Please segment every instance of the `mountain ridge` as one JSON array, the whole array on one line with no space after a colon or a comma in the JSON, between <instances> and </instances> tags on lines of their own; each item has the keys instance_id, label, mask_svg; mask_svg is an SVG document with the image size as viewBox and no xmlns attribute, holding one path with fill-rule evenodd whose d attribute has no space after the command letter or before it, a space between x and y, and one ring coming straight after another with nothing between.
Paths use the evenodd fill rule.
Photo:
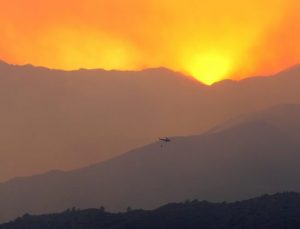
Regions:
<instances>
[{"instance_id":1,"label":"mountain ridge","mask_svg":"<svg viewBox=\"0 0 300 229\"><path fill-rule=\"evenodd\" d=\"M271 113L275 114L275 116L280 116L284 113L288 113L292 110L297 111L295 116L299 116L296 114L300 114L300 104L283 104L276 106L269 108L271 109L261 111L253 114L250 114L239 117L227 122L220 126L213 127L213 128L205 132L200 135L188 136L170 136L169 138L174 141L179 140L183 140L195 137L198 137L202 135L211 135L234 128L244 122L254 122L251 120L256 119L255 121L258 122L258 125L265 125L271 117L268 115ZM101 162L96 163L76 169L68 171L66 170L51 170L44 173L34 175L30 176L16 177L4 182L0 182L0 185L25 179L44 176L45 175L54 175L58 174L58 175L70 172L74 172L83 170L98 166L104 163L108 163L111 161L128 156L127 154L130 153L138 152L144 148L155 145L156 147L158 142L153 142L147 145L139 147L114 158ZM298 122L294 122L288 126L294 126ZM272 125L276 125L276 122L273 122ZM300 131L300 126L296 126ZM262 119L268 120L266 121Z\"/></svg>"},{"instance_id":2,"label":"mountain ridge","mask_svg":"<svg viewBox=\"0 0 300 229\"><path fill-rule=\"evenodd\" d=\"M197 82L201 85L208 87L217 87L221 85L228 84L233 84L245 81L265 78L270 77L279 76L283 75L287 73L290 74L294 72L298 73L300 69L300 64L295 64L282 70L278 72L267 75L258 75L248 76L244 78L235 80L230 78L218 81L211 85L207 85L197 80L191 75L187 75L179 71L175 71L171 69L162 66L158 67L154 67L137 70L120 70L114 69L108 70L100 68L91 69L81 68L72 70L54 69L42 66L37 66L30 64L18 65L20 64L11 64L4 61L0 59L0 63L2 66L9 67L25 68L38 69L63 73L87 72L94 73L92 72L101 73L117 73L115 72L124 73L128 73L151 72L163 72L170 73L176 75L180 75L192 80L192 81Z\"/></svg>"},{"instance_id":3,"label":"mountain ridge","mask_svg":"<svg viewBox=\"0 0 300 229\"><path fill-rule=\"evenodd\" d=\"M64 73L31 67L20 68L12 66L7 70L0 69L0 107L2 111L0 122L0 161L5 162L0 165L0 181L4 181L20 175L29 175L41 173L51 170L71 170L112 158L130 150L153 142L160 136L188 136L201 134L212 128L236 117L266 109L275 105L289 103L300 103L300 71L297 67L278 76L240 81L231 86L222 85L209 87L183 76L159 70L132 73L112 72L105 74L101 71L80 71Z\"/></svg>"},{"instance_id":4,"label":"mountain ridge","mask_svg":"<svg viewBox=\"0 0 300 229\"><path fill-rule=\"evenodd\" d=\"M274 115L268 115L269 122L256 121L259 116L252 115L253 121L246 117L245 121L213 133L208 132L197 136L173 138L171 143L163 146L158 142L138 148L111 160L69 172L55 172L29 178L25 178L6 183L0 185L0 212L5 212L0 217L1 221L26 213L41 213L61 211L71 206L83 208L95 207L95 205L104 205L110 210L119 211L128 207L152 209L166 203L198 198L211 201L236 200L252 197L260 194L287 191L300 191L300 186L298 180L293 174L299 174L300 126L295 124L295 129L285 129L286 125L276 126L281 117L275 114L272 108L269 113ZM287 109L287 105L275 109L283 111L278 113L285 114L287 126L292 122L299 123L300 115L300 109ZM299 117L290 121L291 116ZM286 130L291 132L286 134Z\"/></svg>"}]
</instances>

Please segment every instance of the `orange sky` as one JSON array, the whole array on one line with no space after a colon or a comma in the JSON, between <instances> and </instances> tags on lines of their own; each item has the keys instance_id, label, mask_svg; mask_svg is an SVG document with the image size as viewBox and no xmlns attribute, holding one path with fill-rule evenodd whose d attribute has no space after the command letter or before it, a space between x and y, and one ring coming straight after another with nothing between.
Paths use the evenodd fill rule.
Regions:
<instances>
[{"instance_id":1,"label":"orange sky","mask_svg":"<svg viewBox=\"0 0 300 229\"><path fill-rule=\"evenodd\" d=\"M300 21L297 15L300 9L300 5L297 0L181 0L40 0L0 0L0 26L1 30L0 43L0 58L7 62L17 64L30 64L63 69L96 68L128 70L162 66L191 75L203 82L209 84L227 78L237 79L252 75L265 74L270 74L300 62Z\"/></svg>"}]
</instances>

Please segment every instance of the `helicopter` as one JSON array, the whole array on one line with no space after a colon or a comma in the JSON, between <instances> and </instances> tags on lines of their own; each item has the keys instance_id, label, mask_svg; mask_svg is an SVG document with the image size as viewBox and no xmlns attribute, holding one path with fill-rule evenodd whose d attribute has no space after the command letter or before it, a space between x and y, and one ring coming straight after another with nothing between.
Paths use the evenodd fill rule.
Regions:
<instances>
[{"instance_id":1,"label":"helicopter","mask_svg":"<svg viewBox=\"0 0 300 229\"><path fill-rule=\"evenodd\" d=\"M159 138L159 141L169 143L167 142L171 142L171 139L167 137L163 138Z\"/></svg>"}]
</instances>

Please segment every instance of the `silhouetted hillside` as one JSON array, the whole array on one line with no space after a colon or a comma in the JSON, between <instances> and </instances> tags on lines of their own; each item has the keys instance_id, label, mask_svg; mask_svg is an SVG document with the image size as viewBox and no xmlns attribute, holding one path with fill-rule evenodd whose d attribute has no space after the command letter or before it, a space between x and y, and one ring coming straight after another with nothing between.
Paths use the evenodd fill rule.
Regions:
<instances>
[{"instance_id":1,"label":"silhouetted hillside","mask_svg":"<svg viewBox=\"0 0 300 229\"><path fill-rule=\"evenodd\" d=\"M181 74L163 68L138 71L115 71L93 70L62 71L30 66L14 66L0 62L0 107L1 111L0 124L0 161L5 163L0 164L0 182L18 176L37 174L54 169L69 170L109 159L135 148L151 143L159 136L188 136L202 133L216 125L240 115L251 113L276 105L286 103L300 103L300 67L298 66L270 77L264 77L253 78L237 82L231 81L221 82L210 87L203 85L196 81Z\"/></svg>"},{"instance_id":2,"label":"silhouetted hillside","mask_svg":"<svg viewBox=\"0 0 300 229\"><path fill-rule=\"evenodd\" d=\"M285 229L296 229L300 228L300 194L296 193L281 193L283 194L266 195L256 198L239 202L231 203L212 203L204 201L200 202L196 200L178 204L169 204L152 211L136 210L132 210L125 213L110 213L106 212L102 209L76 210L68 210L59 214L36 216L25 215L10 223L0 225L0 229L92 229L154 229L197 229L201 228L206 229Z\"/></svg>"}]
</instances>

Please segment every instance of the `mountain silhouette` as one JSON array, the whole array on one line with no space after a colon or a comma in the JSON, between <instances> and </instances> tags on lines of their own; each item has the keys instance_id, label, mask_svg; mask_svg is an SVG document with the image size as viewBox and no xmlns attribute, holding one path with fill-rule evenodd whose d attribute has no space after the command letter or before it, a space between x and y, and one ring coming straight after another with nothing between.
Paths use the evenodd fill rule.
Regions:
<instances>
[{"instance_id":1,"label":"mountain silhouette","mask_svg":"<svg viewBox=\"0 0 300 229\"><path fill-rule=\"evenodd\" d=\"M188 199L205 199L211 201L228 201L244 199L267 193L272 193L286 191L300 191L298 175L300 171L299 165L300 159L300 105L287 104L275 107L227 122L202 134L188 137L173 137L171 142L162 147L158 142L138 148L111 160L80 169L68 172L55 171L37 176L14 179L8 182L0 184L0 218L2 222L23 214L27 212L31 214L61 211L71 206L86 208L101 206L106 206L108 210L117 211L123 210L128 207L152 209L167 203L181 201Z\"/></svg>"},{"instance_id":2,"label":"mountain silhouette","mask_svg":"<svg viewBox=\"0 0 300 229\"><path fill-rule=\"evenodd\" d=\"M296 193L280 193L272 195L265 195L252 199L231 203L212 203L205 201L194 200L183 203L169 204L152 211L138 210L131 210L124 213L112 213L106 212L104 208L83 210L75 209L69 209L61 213L48 215L34 216L27 214L10 223L0 225L0 229L34 229L38 228L49 229L55 228L60 229L72 228L83 229L107 229L111 228L120 229L130 228L157 229L163 229L167 228L180 229L184 228L189 229L196 229L200 228L211 229L219 228L226 229L254 229L267 229L265 228L280 229L288 228L291 229L298 229L300 226L300 194Z\"/></svg>"},{"instance_id":3,"label":"mountain silhouette","mask_svg":"<svg viewBox=\"0 0 300 229\"><path fill-rule=\"evenodd\" d=\"M0 62L0 104L1 110L0 127L0 182L18 176L30 175L45 172L52 169L70 170L112 158L130 150L151 143L160 136L187 136L203 133L216 125L241 115L254 112L284 103L300 103L300 67L297 66L270 77L256 77L237 82L233 81L220 82L212 86L206 86L189 77L163 68L138 71L114 71L94 70L62 71L30 66L20 66L10 65Z\"/></svg>"}]
</instances>

